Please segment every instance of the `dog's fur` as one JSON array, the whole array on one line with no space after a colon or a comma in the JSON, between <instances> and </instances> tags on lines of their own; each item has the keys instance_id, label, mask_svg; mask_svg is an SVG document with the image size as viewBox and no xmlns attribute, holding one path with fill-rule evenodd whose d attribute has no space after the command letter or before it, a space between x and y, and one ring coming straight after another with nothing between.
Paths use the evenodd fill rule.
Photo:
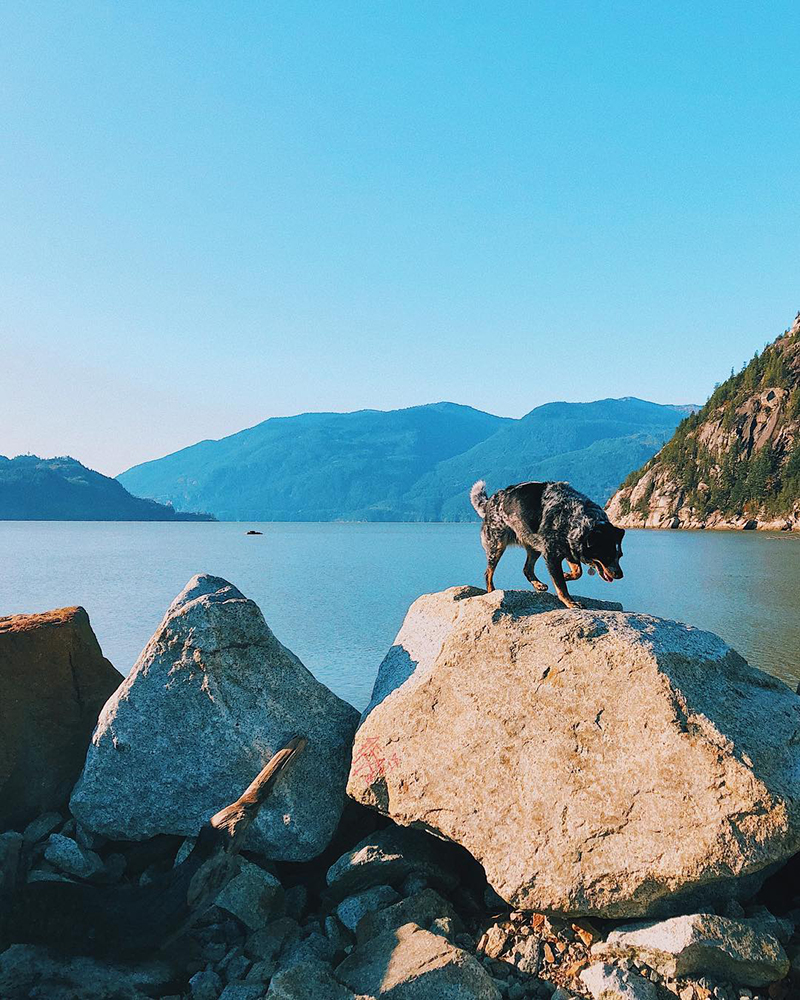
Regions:
<instances>
[{"instance_id":1,"label":"dog's fur","mask_svg":"<svg viewBox=\"0 0 800 1000\"><path fill-rule=\"evenodd\" d=\"M578 579L582 574L582 564L589 566L589 573L596 571L608 582L624 577L619 562L625 530L612 525L603 509L565 482L529 482L509 486L488 497L483 480L474 484L470 492L472 505L483 520L481 539L487 557L486 590L493 591L493 573L507 545L522 545L528 553L523 573L537 591L547 591L547 585L537 579L534 569L537 559L543 555L558 596L568 609L581 606L568 595L566 581ZM570 571L566 575L562 567L565 559Z\"/></svg>"}]
</instances>

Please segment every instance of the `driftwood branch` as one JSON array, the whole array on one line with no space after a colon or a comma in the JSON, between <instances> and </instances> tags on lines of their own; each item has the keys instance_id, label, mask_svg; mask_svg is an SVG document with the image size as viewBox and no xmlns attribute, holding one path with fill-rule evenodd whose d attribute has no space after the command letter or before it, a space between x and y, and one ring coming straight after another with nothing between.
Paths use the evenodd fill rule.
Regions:
<instances>
[{"instance_id":1,"label":"driftwood branch","mask_svg":"<svg viewBox=\"0 0 800 1000\"><path fill-rule=\"evenodd\" d=\"M20 942L42 944L80 954L128 956L156 951L183 934L213 901L237 871L236 857L246 833L271 791L280 772L307 743L303 737L295 737L273 757L239 798L216 814L200 831L194 848L184 861L146 886L128 885L108 887L69 882L44 881L25 884L15 893L3 937L10 943Z\"/></svg>"}]
</instances>

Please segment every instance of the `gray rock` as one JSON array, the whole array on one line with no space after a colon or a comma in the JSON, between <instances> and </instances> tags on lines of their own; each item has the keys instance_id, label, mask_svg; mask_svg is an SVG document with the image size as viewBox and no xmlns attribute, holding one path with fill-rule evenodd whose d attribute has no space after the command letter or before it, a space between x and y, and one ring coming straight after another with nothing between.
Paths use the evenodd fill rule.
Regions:
<instances>
[{"instance_id":1,"label":"gray rock","mask_svg":"<svg viewBox=\"0 0 800 1000\"><path fill-rule=\"evenodd\" d=\"M433 883L445 889L453 889L459 880L449 866L447 846L422 831L395 826L390 826L366 837L350 851L343 855L332 865L327 874L327 883L333 894L341 897L353 894L376 885L399 885L412 873L423 876Z\"/></svg>"},{"instance_id":2,"label":"gray rock","mask_svg":"<svg viewBox=\"0 0 800 1000\"><path fill-rule=\"evenodd\" d=\"M63 824L64 820L63 816L59 812L51 811L43 814L32 820L25 828L23 832L23 837L26 845L30 845L46 838Z\"/></svg>"},{"instance_id":3,"label":"gray rock","mask_svg":"<svg viewBox=\"0 0 800 1000\"><path fill-rule=\"evenodd\" d=\"M205 970L197 973L191 977L189 981L191 1000L218 1000L223 988L223 983L221 978L216 972L209 970Z\"/></svg>"},{"instance_id":4,"label":"gray rock","mask_svg":"<svg viewBox=\"0 0 800 1000\"><path fill-rule=\"evenodd\" d=\"M518 940L511 950L507 958L514 966L526 975L537 975L541 966L542 954L542 941L535 935L530 935Z\"/></svg>"},{"instance_id":5,"label":"gray rock","mask_svg":"<svg viewBox=\"0 0 800 1000\"><path fill-rule=\"evenodd\" d=\"M69 875L84 879L90 879L103 873L104 867L102 860L98 855L79 846L74 840L61 834L50 834L44 856L54 867Z\"/></svg>"},{"instance_id":6,"label":"gray rock","mask_svg":"<svg viewBox=\"0 0 800 1000\"><path fill-rule=\"evenodd\" d=\"M227 985L220 996L220 1000L261 1000L264 996L264 989L262 984L243 982L234 982Z\"/></svg>"},{"instance_id":7,"label":"gray rock","mask_svg":"<svg viewBox=\"0 0 800 1000\"><path fill-rule=\"evenodd\" d=\"M385 932L357 947L335 970L336 977L356 993L397 1000L499 1000L501 993L491 978L474 958L441 937L410 923L394 931Z\"/></svg>"},{"instance_id":8,"label":"gray rock","mask_svg":"<svg viewBox=\"0 0 800 1000\"><path fill-rule=\"evenodd\" d=\"M242 955L239 955L229 964L225 972L226 980L230 982L232 981L247 980L248 976L253 964Z\"/></svg>"},{"instance_id":9,"label":"gray rock","mask_svg":"<svg viewBox=\"0 0 800 1000\"><path fill-rule=\"evenodd\" d=\"M340 903L336 910L338 918L347 929L354 934L360 920L367 914L395 903L401 897L389 886L381 885L372 887L356 895L348 897Z\"/></svg>"},{"instance_id":10,"label":"gray rock","mask_svg":"<svg viewBox=\"0 0 800 1000\"><path fill-rule=\"evenodd\" d=\"M245 954L254 961L269 960L274 960L287 944L299 939L300 935L300 929L296 921L287 917L283 917L271 922L266 926L249 935L244 946Z\"/></svg>"},{"instance_id":11,"label":"gray rock","mask_svg":"<svg viewBox=\"0 0 800 1000\"><path fill-rule=\"evenodd\" d=\"M265 1000L329 1000L354 1000L354 994L335 979L327 965L321 962L309 961L279 972L273 977Z\"/></svg>"},{"instance_id":12,"label":"gray rock","mask_svg":"<svg viewBox=\"0 0 800 1000\"><path fill-rule=\"evenodd\" d=\"M641 975L607 964L593 964L581 972L580 978L593 1000L658 1000L658 993L656 987Z\"/></svg>"},{"instance_id":13,"label":"gray rock","mask_svg":"<svg viewBox=\"0 0 800 1000\"><path fill-rule=\"evenodd\" d=\"M720 900L752 893L771 868L800 850L800 794L795 776L800 768L800 699L781 682L751 667L715 635L684 625L585 600L586 610L566 610L552 595L455 588L420 598L413 604L376 680L372 702L357 731L348 788L351 797L405 825L420 824L465 847L484 867L494 890L516 908L606 917L657 916L679 912L701 893Z\"/></svg>"},{"instance_id":14,"label":"gray rock","mask_svg":"<svg viewBox=\"0 0 800 1000\"><path fill-rule=\"evenodd\" d=\"M101 835L87 829L80 824L75 823L74 838L79 845L86 849L96 851L101 848L107 843L107 839Z\"/></svg>"},{"instance_id":15,"label":"gray rock","mask_svg":"<svg viewBox=\"0 0 800 1000\"><path fill-rule=\"evenodd\" d=\"M766 933L776 938L783 944L787 944L793 936L795 924L791 919L775 917L765 906L757 906L750 911L743 922L757 931Z\"/></svg>"},{"instance_id":16,"label":"gray rock","mask_svg":"<svg viewBox=\"0 0 800 1000\"><path fill-rule=\"evenodd\" d=\"M281 952L278 964L279 969L285 969L298 964L321 961L331 963L334 959L336 951L330 940L321 933L314 931L299 941L288 943Z\"/></svg>"},{"instance_id":17,"label":"gray rock","mask_svg":"<svg viewBox=\"0 0 800 1000\"><path fill-rule=\"evenodd\" d=\"M510 939L511 935L511 929L503 923L497 923L487 928L478 944L478 950L483 954L491 958L496 958L502 953Z\"/></svg>"},{"instance_id":18,"label":"gray rock","mask_svg":"<svg viewBox=\"0 0 800 1000\"><path fill-rule=\"evenodd\" d=\"M342 952L353 943L353 938L338 918L330 914L325 920L324 926L326 935L332 946L335 952Z\"/></svg>"},{"instance_id":19,"label":"gray rock","mask_svg":"<svg viewBox=\"0 0 800 1000\"><path fill-rule=\"evenodd\" d=\"M357 712L316 680L295 655L274 637L257 606L226 581L210 576L195 576L172 604L129 676L103 709L87 756L86 765L71 798L71 810L84 826L116 840L143 840L162 833L195 836L203 823L243 791L270 758L292 735L306 735L309 744L279 779L246 838L245 847L275 859L304 860L317 856L327 845L340 817Z\"/></svg>"},{"instance_id":20,"label":"gray rock","mask_svg":"<svg viewBox=\"0 0 800 1000\"><path fill-rule=\"evenodd\" d=\"M133 964L104 962L83 956L75 957L60 955L40 947L29 945L13 945L0 955L0 996L5 1000L29 1000L33 997L49 1000L74 1000L79 997L83 1000L141 1000L145 997L157 997L166 995L175 975L167 962L141 960Z\"/></svg>"},{"instance_id":21,"label":"gray rock","mask_svg":"<svg viewBox=\"0 0 800 1000\"><path fill-rule=\"evenodd\" d=\"M743 986L763 986L784 978L789 970L789 961L779 941L771 935L743 921L710 914L694 914L662 921L623 926L611 932L605 942L594 946L591 951L593 956L629 957L652 968L668 978L694 978L705 976Z\"/></svg>"},{"instance_id":22,"label":"gray rock","mask_svg":"<svg viewBox=\"0 0 800 1000\"><path fill-rule=\"evenodd\" d=\"M240 920L251 930L258 930L279 914L283 901L283 889L278 879L257 865L244 859L240 859L240 870L216 898L216 905L229 912Z\"/></svg>"},{"instance_id":23,"label":"gray rock","mask_svg":"<svg viewBox=\"0 0 800 1000\"><path fill-rule=\"evenodd\" d=\"M393 931L408 923L414 923L424 929L432 929L432 923L441 918L449 918L453 923L454 935L464 930L461 922L451 905L434 890L428 888L416 894L377 911L366 914L357 924L356 935L359 944L387 931Z\"/></svg>"},{"instance_id":24,"label":"gray rock","mask_svg":"<svg viewBox=\"0 0 800 1000\"><path fill-rule=\"evenodd\" d=\"M245 978L247 982L267 984L275 974L277 967L275 960L263 960L254 963L247 974Z\"/></svg>"}]
</instances>

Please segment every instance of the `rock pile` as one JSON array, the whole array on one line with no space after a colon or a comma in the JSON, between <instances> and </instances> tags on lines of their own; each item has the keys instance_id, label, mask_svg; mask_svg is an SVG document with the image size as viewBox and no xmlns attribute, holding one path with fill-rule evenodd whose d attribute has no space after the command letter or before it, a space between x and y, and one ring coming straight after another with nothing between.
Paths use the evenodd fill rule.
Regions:
<instances>
[{"instance_id":1,"label":"rock pile","mask_svg":"<svg viewBox=\"0 0 800 1000\"><path fill-rule=\"evenodd\" d=\"M746 664L713 635L589 601L583 611L567 611L547 596L457 589L416 601L383 666L351 750L356 714L318 684L270 632L254 605L223 580L201 576L179 596L130 677L104 708L69 812L62 802L0 836L0 998L62 1000L479 1000L789 1000L800 995L800 899L795 860L755 891L797 848L796 773L800 698ZM20 911L21 886L70 886L84 899L148 899L204 850L203 822L241 793L274 749L297 733L309 741L277 778L243 852L185 933L164 939L161 952L124 960L119 950L101 958L103 927L92 940L76 940L68 921L53 927L53 913ZM345 781L370 812L344 798ZM186 887L183 904L201 891L194 878ZM123 925L108 936L125 941Z\"/></svg>"}]
</instances>

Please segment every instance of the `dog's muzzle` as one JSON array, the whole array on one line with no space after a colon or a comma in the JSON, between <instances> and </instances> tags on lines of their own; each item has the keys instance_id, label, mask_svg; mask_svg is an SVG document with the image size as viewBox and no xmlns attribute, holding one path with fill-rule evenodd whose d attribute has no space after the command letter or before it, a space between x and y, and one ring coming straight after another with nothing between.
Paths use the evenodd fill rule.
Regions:
<instances>
[{"instance_id":1,"label":"dog's muzzle","mask_svg":"<svg viewBox=\"0 0 800 1000\"><path fill-rule=\"evenodd\" d=\"M610 583L616 580L622 579L624 575L622 570L618 564L610 567L607 567L597 559L594 564L603 580Z\"/></svg>"}]
</instances>

